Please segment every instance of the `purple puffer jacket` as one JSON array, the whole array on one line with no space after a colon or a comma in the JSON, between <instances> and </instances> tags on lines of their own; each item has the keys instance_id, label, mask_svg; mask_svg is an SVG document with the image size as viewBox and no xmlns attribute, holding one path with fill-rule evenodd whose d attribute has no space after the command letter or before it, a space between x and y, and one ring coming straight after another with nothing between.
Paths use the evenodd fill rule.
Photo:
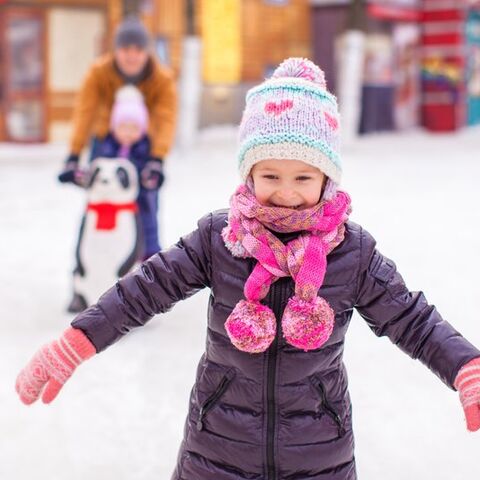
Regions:
<instances>
[{"instance_id":1,"label":"purple puffer jacket","mask_svg":"<svg viewBox=\"0 0 480 480\"><path fill-rule=\"evenodd\" d=\"M384 257L375 249L375 240L356 223L347 222L345 239L329 256L325 280L320 292L336 312L334 331L326 344L317 350L305 352L286 344L278 327L276 339L265 353L253 354L241 352L232 345L226 334L224 322L238 301L243 298L243 287L255 260L234 258L225 247L221 235L227 216L226 210L207 215L199 221L198 229L182 238L175 246L152 257L106 292L97 303L81 314L72 322L72 326L83 330L100 352L133 328L143 325L155 314L166 311L176 302L206 287L210 288L206 350L199 362L195 384L192 388L183 439L172 480L350 480L356 479L350 401L345 368L342 360L345 335L355 307L377 336L386 335L412 358L418 358L452 389L456 374L462 365L480 353L440 316L433 306L429 305L422 293L409 292L391 260ZM293 294L292 278L282 278L273 284L266 301L279 320L288 298Z\"/></svg>"}]
</instances>

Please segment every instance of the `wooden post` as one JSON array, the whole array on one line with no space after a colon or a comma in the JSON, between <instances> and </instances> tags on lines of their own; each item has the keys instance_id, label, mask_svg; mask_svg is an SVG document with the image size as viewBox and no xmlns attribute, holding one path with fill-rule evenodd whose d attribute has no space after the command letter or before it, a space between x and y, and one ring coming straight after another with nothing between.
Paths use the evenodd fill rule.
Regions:
<instances>
[{"instance_id":1,"label":"wooden post","mask_svg":"<svg viewBox=\"0 0 480 480\"><path fill-rule=\"evenodd\" d=\"M165 38L168 43L168 51L170 59L170 66L177 77L179 76L182 54L182 42L186 27L186 9L185 0L155 0L154 7L154 21L153 32L154 36L160 36Z\"/></svg>"}]
</instances>

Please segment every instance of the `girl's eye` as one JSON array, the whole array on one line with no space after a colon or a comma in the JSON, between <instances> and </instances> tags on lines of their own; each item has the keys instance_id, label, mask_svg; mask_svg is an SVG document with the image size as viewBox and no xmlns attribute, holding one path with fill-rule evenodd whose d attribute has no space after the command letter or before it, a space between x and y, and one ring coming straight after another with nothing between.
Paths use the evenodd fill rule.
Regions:
<instances>
[{"instance_id":1,"label":"girl's eye","mask_svg":"<svg viewBox=\"0 0 480 480\"><path fill-rule=\"evenodd\" d=\"M267 174L263 175L263 178L270 180L274 180L278 178L278 177L272 174Z\"/></svg>"},{"instance_id":2,"label":"girl's eye","mask_svg":"<svg viewBox=\"0 0 480 480\"><path fill-rule=\"evenodd\" d=\"M301 176L297 177L297 180L300 181L306 181L311 179L311 177L307 176Z\"/></svg>"}]
</instances>

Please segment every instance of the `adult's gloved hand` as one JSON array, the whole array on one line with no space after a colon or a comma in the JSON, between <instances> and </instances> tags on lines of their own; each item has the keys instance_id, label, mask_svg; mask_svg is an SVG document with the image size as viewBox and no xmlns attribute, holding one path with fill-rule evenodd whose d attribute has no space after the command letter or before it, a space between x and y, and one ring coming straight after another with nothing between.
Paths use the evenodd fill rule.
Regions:
<instances>
[{"instance_id":1,"label":"adult's gloved hand","mask_svg":"<svg viewBox=\"0 0 480 480\"><path fill-rule=\"evenodd\" d=\"M140 173L140 182L144 188L152 190L159 189L162 185L165 179L163 171L163 159L159 157L151 157L144 167Z\"/></svg>"},{"instance_id":2,"label":"adult's gloved hand","mask_svg":"<svg viewBox=\"0 0 480 480\"><path fill-rule=\"evenodd\" d=\"M78 155L70 154L67 159L62 170L58 176L58 180L62 183L72 183L79 186L84 186L86 179L86 172L79 167L79 159Z\"/></svg>"},{"instance_id":3,"label":"adult's gloved hand","mask_svg":"<svg viewBox=\"0 0 480 480\"><path fill-rule=\"evenodd\" d=\"M480 356L467 363L461 368L456 377L454 382L454 386L459 393L460 400L464 411L468 430L473 432L480 429Z\"/></svg>"},{"instance_id":4,"label":"adult's gloved hand","mask_svg":"<svg viewBox=\"0 0 480 480\"><path fill-rule=\"evenodd\" d=\"M28 405L36 401L43 391L42 399L43 403L50 403L57 395L65 383L70 377L78 365L96 353L95 347L80 329L69 327L59 339L43 346L33 357L24 369L18 374L16 381L16 390L22 402Z\"/></svg>"}]
</instances>

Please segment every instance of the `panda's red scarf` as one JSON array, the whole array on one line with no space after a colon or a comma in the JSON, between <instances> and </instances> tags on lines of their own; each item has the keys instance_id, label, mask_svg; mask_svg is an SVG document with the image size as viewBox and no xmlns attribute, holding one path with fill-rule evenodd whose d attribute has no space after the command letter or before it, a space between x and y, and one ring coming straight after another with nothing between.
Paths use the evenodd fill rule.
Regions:
<instances>
[{"instance_id":1,"label":"panda's red scarf","mask_svg":"<svg viewBox=\"0 0 480 480\"><path fill-rule=\"evenodd\" d=\"M138 210L137 204L134 201L129 203L122 204L100 203L89 203L87 206L87 211L94 211L97 215L96 230L112 230L116 228L117 213L124 211L129 211L135 214Z\"/></svg>"}]
</instances>

